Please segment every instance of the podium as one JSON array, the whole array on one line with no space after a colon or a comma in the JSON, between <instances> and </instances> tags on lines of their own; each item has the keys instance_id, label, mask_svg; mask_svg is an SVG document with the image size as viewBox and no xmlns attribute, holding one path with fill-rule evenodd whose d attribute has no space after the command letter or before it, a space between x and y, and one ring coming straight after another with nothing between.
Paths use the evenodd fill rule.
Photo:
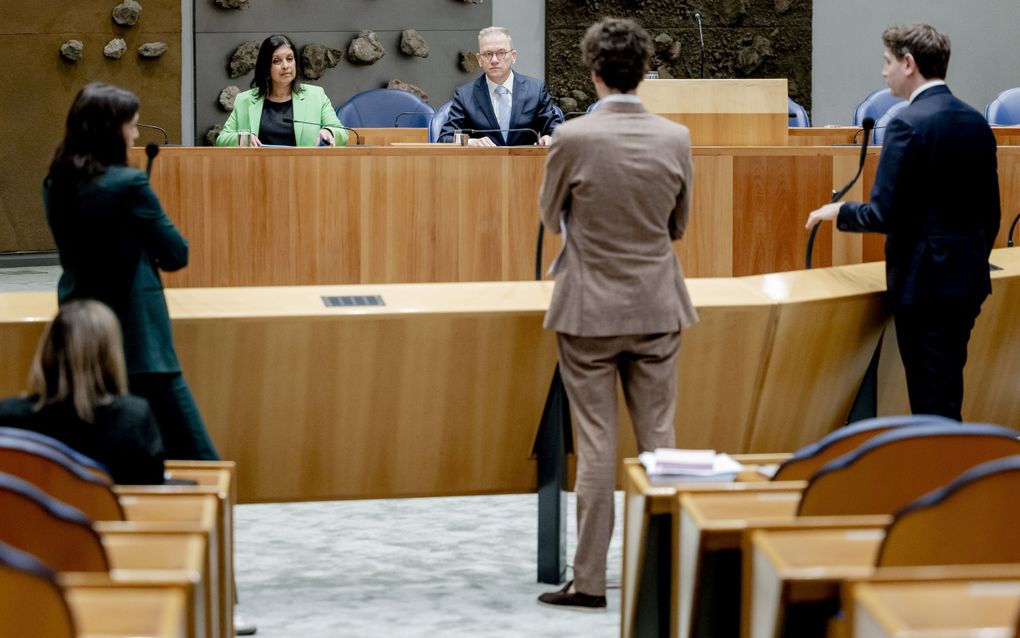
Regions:
<instances>
[{"instance_id":1,"label":"podium","mask_svg":"<svg viewBox=\"0 0 1020 638\"><path fill-rule=\"evenodd\" d=\"M693 146L786 146L788 133L788 88L786 79L713 79L707 80L675 79L671 80L645 80L639 84L637 92L647 109L682 124L690 128Z\"/></svg>"}]
</instances>

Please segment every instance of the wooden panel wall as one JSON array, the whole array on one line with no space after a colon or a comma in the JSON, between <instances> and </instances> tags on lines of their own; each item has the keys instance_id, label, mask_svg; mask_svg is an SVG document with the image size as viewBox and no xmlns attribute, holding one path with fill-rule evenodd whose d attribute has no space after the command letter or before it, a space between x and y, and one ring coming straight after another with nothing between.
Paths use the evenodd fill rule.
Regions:
<instances>
[{"instance_id":1,"label":"wooden panel wall","mask_svg":"<svg viewBox=\"0 0 1020 638\"><path fill-rule=\"evenodd\" d=\"M123 28L112 21L111 12L117 2L101 3L72 0L51 0L44 3L4 2L0 31L0 47L6 54L4 99L0 100L0 162L5 167L0 173L0 252L52 250L52 239L44 219L40 189L54 151L63 134L65 118L74 95L90 81L105 81L131 90L140 96L142 121L160 125L168 130L172 141L180 142L181 100L181 0L144 0L140 21L132 28ZM84 55L77 63L69 63L58 54L62 42L77 38L85 44ZM156 60L142 60L137 54L138 45L158 40L169 44L168 52ZM129 49L119 61L103 57L102 48L114 37L124 38ZM162 141L161 134L144 131L140 142Z\"/></svg>"}]
</instances>

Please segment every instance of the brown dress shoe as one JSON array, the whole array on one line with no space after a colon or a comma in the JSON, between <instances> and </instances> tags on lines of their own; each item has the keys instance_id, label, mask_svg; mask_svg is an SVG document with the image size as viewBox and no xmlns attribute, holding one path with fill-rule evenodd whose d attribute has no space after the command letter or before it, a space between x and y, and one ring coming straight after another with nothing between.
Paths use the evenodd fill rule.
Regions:
<instances>
[{"instance_id":1,"label":"brown dress shoe","mask_svg":"<svg viewBox=\"0 0 1020 638\"><path fill-rule=\"evenodd\" d=\"M570 591L573 585L573 580L570 580L562 589L555 592L550 592L542 594L538 597L538 602L546 604L573 608L578 610L593 611L598 611L605 610L607 606L606 596L591 595L576 591Z\"/></svg>"}]
</instances>

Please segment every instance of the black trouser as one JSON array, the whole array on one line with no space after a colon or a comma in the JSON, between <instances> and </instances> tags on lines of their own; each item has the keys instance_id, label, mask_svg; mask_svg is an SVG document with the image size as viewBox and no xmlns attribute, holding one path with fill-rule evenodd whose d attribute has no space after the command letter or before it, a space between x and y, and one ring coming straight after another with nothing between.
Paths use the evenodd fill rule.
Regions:
<instances>
[{"instance_id":1,"label":"black trouser","mask_svg":"<svg viewBox=\"0 0 1020 638\"><path fill-rule=\"evenodd\" d=\"M200 413L189 388L180 372L174 373L141 373L129 375L129 387L131 393L146 399L149 403L159 427L168 459L191 460L219 460L218 455L209 437Z\"/></svg>"},{"instance_id":2,"label":"black trouser","mask_svg":"<svg viewBox=\"0 0 1020 638\"><path fill-rule=\"evenodd\" d=\"M980 311L980 302L963 302L903 307L893 311L899 349L905 370L911 413L940 415L960 421L963 396L963 371L967 358L967 346L975 320Z\"/></svg>"}]
</instances>

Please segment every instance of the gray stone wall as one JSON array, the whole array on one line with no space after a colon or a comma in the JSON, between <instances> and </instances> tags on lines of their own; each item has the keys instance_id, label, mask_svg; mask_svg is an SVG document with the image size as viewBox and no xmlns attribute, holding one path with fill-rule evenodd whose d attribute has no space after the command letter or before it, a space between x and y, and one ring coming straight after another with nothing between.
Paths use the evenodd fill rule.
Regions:
<instances>
[{"instance_id":1,"label":"gray stone wall","mask_svg":"<svg viewBox=\"0 0 1020 638\"><path fill-rule=\"evenodd\" d=\"M664 0L546 0L547 75L552 94L567 106L582 109L595 99L588 74L580 61L579 43L586 27L603 16L634 17L657 41L657 53L654 64L662 78L701 78L698 27L692 12L699 10L703 24L705 48L704 78L788 78L790 97L810 110L811 105L812 5L811 0L704 0L700 3Z\"/></svg>"},{"instance_id":2,"label":"gray stone wall","mask_svg":"<svg viewBox=\"0 0 1020 638\"><path fill-rule=\"evenodd\" d=\"M253 0L244 9L225 9L212 0L195 0L194 26L195 92L195 140L199 145L210 126L224 123L228 114L218 105L218 96L224 87L233 84L243 89L249 88L253 73L234 79L229 78L229 61L236 47L246 40L262 40L272 33L285 33L300 47L315 43L345 51L344 61L311 83L323 87L336 107L358 91L385 86L393 78L418 86L428 94L432 105L437 106L450 99L455 87L476 77L458 68L460 50L477 51L477 32L492 22L492 3L477 4L458 0ZM363 30L375 31L386 53L377 63L365 66L352 65L346 58L347 45ZM403 29L416 29L430 46L429 58L420 58L400 53L400 39Z\"/></svg>"}]
</instances>

